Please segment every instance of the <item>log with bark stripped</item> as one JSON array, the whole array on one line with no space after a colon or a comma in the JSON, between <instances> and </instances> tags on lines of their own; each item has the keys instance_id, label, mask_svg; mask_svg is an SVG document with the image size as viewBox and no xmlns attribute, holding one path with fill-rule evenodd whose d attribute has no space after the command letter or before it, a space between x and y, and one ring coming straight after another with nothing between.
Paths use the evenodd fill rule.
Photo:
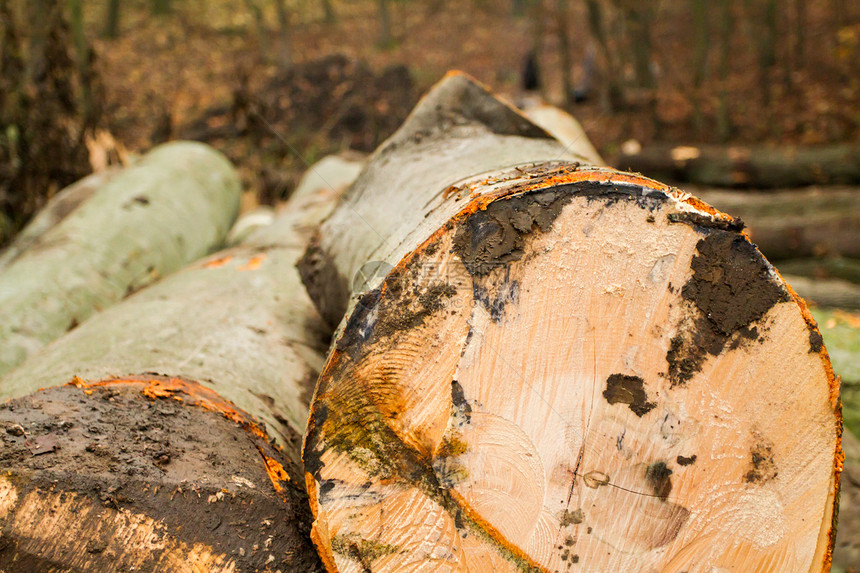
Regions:
<instances>
[{"instance_id":1,"label":"log with bark stripped","mask_svg":"<svg viewBox=\"0 0 860 573\"><path fill-rule=\"evenodd\" d=\"M333 207L336 191L304 186L271 226L256 230L242 245L204 259L94 317L38 353L0 381L0 398L13 398L0 406L3 447L0 465L0 571L313 571L322 569L308 535L310 518L300 465L300 445L312 392L329 334L305 292L294 266L318 220Z\"/></svg>"},{"instance_id":2,"label":"log with bark stripped","mask_svg":"<svg viewBox=\"0 0 860 573\"><path fill-rule=\"evenodd\" d=\"M741 232L739 223L684 193L639 176L584 165L545 133L461 74L450 74L425 97L401 129L371 156L368 165L321 228L299 266L310 294L332 322L348 309L316 388L303 454L314 521L313 537L330 572L472 571L824 571L831 561L835 499L841 461L838 388L818 331L806 308Z\"/></svg>"},{"instance_id":3,"label":"log with bark stripped","mask_svg":"<svg viewBox=\"0 0 860 573\"><path fill-rule=\"evenodd\" d=\"M5 265L0 272L0 375L22 362L26 357L85 320L88 316L113 304L132 292L220 247L238 211L240 191L238 176L225 158L218 152L201 144L180 142L164 145L152 151L137 163L114 176L56 224L39 233L35 240Z\"/></svg>"},{"instance_id":4,"label":"log with bark stripped","mask_svg":"<svg viewBox=\"0 0 860 573\"><path fill-rule=\"evenodd\" d=\"M786 188L820 184L855 184L860 182L860 145L853 143L826 146L773 148L761 146L734 146L730 147L710 146L679 146L655 144L627 153L622 153L617 162L620 169L638 171L653 177L718 187L771 188Z\"/></svg>"},{"instance_id":5,"label":"log with bark stripped","mask_svg":"<svg viewBox=\"0 0 860 573\"><path fill-rule=\"evenodd\" d=\"M741 218L748 226L751 239L770 260L778 260L805 257L839 256L860 258L860 194L857 189L840 187L834 188L813 187L808 189L767 193L742 192L708 189L697 189L692 191L696 196L722 210Z\"/></svg>"}]
</instances>

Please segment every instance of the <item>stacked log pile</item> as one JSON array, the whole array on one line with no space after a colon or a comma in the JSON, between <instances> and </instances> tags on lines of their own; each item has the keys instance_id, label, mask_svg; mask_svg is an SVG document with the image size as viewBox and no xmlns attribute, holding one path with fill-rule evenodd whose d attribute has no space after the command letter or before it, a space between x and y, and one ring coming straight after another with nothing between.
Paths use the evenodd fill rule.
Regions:
<instances>
[{"instance_id":1,"label":"stacked log pile","mask_svg":"<svg viewBox=\"0 0 860 573\"><path fill-rule=\"evenodd\" d=\"M400 129L363 166L333 159L313 168L301 188L271 224L234 233L239 246L210 256L90 318L0 379L0 418L6 447L0 461L0 569L29 570L374 571L827 571L832 559L836 500L842 464L839 389L818 329L803 302L748 239L741 222L676 189L603 166L587 139L543 114L532 121L463 74L451 73L425 96Z\"/></svg>"},{"instance_id":2,"label":"stacked log pile","mask_svg":"<svg viewBox=\"0 0 860 573\"><path fill-rule=\"evenodd\" d=\"M0 260L0 376L44 346L87 318L150 283L219 248L238 212L240 190L237 172L221 154L201 144L184 142L160 146L120 173L96 175L60 193L9 248Z\"/></svg>"},{"instance_id":3,"label":"stacked log pile","mask_svg":"<svg viewBox=\"0 0 860 573\"><path fill-rule=\"evenodd\" d=\"M313 571L322 569L308 536L310 523L299 454L310 399L329 334L304 291L294 266L314 225L333 206L338 191L310 181L298 189L293 199L271 225L256 230L238 246L212 255L93 317L0 379L0 399L11 399L0 407L0 422L6 429L0 484L0 516L4 542L0 547L0 571L40 571L51 565L65 571ZM352 163L330 160L315 170L340 188L356 173Z\"/></svg>"}]
</instances>

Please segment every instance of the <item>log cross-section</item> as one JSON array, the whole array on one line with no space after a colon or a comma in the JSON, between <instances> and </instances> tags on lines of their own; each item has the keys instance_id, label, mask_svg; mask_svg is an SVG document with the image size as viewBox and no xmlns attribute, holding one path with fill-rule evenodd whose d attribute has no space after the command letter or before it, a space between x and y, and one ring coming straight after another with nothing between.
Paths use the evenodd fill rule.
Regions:
<instances>
[{"instance_id":1,"label":"log cross-section","mask_svg":"<svg viewBox=\"0 0 860 573\"><path fill-rule=\"evenodd\" d=\"M462 75L450 75L427 95L404 126L375 155L320 231L301 264L311 295L335 321L338 309L348 309L316 388L303 456L315 523L312 536L330 572L467 571L825 571L831 560L836 493L841 463L838 387L818 330L804 305L742 232L742 224L684 193L642 177L568 160L569 153ZM375 281L352 281L364 291L350 294L347 277L374 260L392 271Z\"/></svg>"}]
</instances>

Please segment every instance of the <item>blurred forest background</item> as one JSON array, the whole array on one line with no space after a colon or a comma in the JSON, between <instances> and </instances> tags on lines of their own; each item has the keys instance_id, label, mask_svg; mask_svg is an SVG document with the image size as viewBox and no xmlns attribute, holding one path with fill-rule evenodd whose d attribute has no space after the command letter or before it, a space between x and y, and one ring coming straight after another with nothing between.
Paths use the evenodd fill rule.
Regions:
<instances>
[{"instance_id":1,"label":"blurred forest background","mask_svg":"<svg viewBox=\"0 0 860 573\"><path fill-rule=\"evenodd\" d=\"M663 180L675 178L682 188L747 221L754 241L800 293L812 303L837 374L841 374L846 426L860 433L860 2L849 0L182 0L0 0L0 249L57 191L90 173L128 163L154 145L176 138L207 142L227 155L241 172L245 189L244 211L286 199L309 164L332 152L371 151L401 124L422 93L451 69L463 69L514 102L539 97L574 114L608 163L622 169L630 167ZM657 149L640 168L630 158ZM837 563L836 571L856 571L853 564ZM853 497L860 508L860 472ZM860 538L839 542L851 544L860 556Z\"/></svg>"},{"instance_id":2,"label":"blurred forest background","mask_svg":"<svg viewBox=\"0 0 860 573\"><path fill-rule=\"evenodd\" d=\"M860 138L860 4L844 0L664 0L654 3L625 0L201 0L0 0L0 245L55 192L80 177L168 139L187 138L205 141L224 151L242 170L250 202L270 203L287 196L307 164L327 153L351 148L369 152L400 124L421 93L451 68L463 69L514 100L528 87L573 113L610 163L625 143L775 143L807 146L856 141Z\"/></svg>"}]
</instances>

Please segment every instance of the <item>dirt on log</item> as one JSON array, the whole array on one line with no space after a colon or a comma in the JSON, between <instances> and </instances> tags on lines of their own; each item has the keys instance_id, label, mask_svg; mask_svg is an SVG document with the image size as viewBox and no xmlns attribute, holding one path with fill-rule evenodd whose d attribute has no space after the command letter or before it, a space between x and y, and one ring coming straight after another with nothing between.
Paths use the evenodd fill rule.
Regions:
<instances>
[{"instance_id":1,"label":"dirt on log","mask_svg":"<svg viewBox=\"0 0 860 573\"><path fill-rule=\"evenodd\" d=\"M52 226L22 239L29 242L23 250L13 251L13 256L0 269L0 376L22 362L26 357L79 324L92 314L104 309L146 285L219 248L238 213L240 190L238 178L230 163L218 152L200 143L177 142L158 147L99 187L84 201Z\"/></svg>"},{"instance_id":2,"label":"dirt on log","mask_svg":"<svg viewBox=\"0 0 860 573\"><path fill-rule=\"evenodd\" d=\"M742 223L675 189L636 175L591 165L464 75L454 72L429 92L400 129L379 149L316 236L299 266L310 294L331 324L343 319L314 395L303 458L314 521L313 537L330 572L397 571L442 567L452 571L701 571L719 568L742 570L823 571L830 567L841 456L838 386L815 323L805 306L742 233Z\"/></svg>"},{"instance_id":3,"label":"dirt on log","mask_svg":"<svg viewBox=\"0 0 860 573\"><path fill-rule=\"evenodd\" d=\"M619 169L635 171L659 179L718 187L735 187L761 189L799 187L824 184L860 184L860 144L835 144L821 147L744 147L650 145L635 152L621 154L616 162Z\"/></svg>"},{"instance_id":4,"label":"dirt on log","mask_svg":"<svg viewBox=\"0 0 860 573\"><path fill-rule=\"evenodd\" d=\"M4 449L0 458L0 571L317 571L323 569L309 539L310 517L299 454L310 400L330 334L305 293L293 264L306 247L309 231L333 206L339 190L304 184L272 224L254 231L241 245L203 259L85 322L0 379L0 424ZM325 179L336 183L337 173Z\"/></svg>"}]
</instances>

